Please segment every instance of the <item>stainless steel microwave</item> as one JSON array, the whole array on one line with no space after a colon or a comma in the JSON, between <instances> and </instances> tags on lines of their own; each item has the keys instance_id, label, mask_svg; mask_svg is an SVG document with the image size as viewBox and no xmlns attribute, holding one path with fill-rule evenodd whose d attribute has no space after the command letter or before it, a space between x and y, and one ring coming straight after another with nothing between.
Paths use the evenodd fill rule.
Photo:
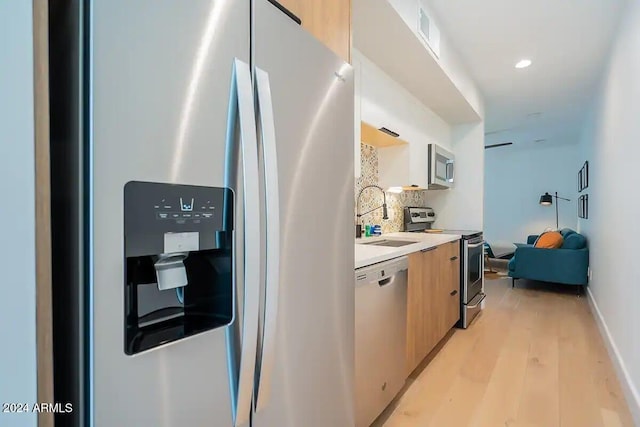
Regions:
<instances>
[{"instance_id":1,"label":"stainless steel microwave","mask_svg":"<svg viewBox=\"0 0 640 427\"><path fill-rule=\"evenodd\" d=\"M436 144L429 144L428 153L429 172L428 189L445 189L453 187L454 183L455 169L455 156L450 152L441 147Z\"/></svg>"}]
</instances>

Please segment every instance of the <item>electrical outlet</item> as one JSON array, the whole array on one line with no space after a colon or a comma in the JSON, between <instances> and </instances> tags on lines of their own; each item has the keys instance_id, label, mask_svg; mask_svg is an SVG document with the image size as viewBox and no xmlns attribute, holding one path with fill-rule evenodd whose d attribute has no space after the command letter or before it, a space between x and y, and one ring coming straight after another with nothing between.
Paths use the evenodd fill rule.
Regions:
<instances>
[{"instance_id":1,"label":"electrical outlet","mask_svg":"<svg viewBox=\"0 0 640 427\"><path fill-rule=\"evenodd\" d=\"M588 281L590 282L592 279L592 274L593 272L591 268L592 267L588 267Z\"/></svg>"}]
</instances>

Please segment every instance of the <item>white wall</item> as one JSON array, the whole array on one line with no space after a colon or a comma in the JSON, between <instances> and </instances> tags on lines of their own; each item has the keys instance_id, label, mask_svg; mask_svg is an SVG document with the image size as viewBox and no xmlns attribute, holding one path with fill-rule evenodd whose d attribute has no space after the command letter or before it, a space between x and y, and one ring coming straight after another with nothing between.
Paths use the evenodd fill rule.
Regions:
<instances>
[{"instance_id":1,"label":"white wall","mask_svg":"<svg viewBox=\"0 0 640 427\"><path fill-rule=\"evenodd\" d=\"M439 64L460 92L483 120L476 123L455 126L450 129L450 140L441 144L453 151L456 157L456 178L455 188L448 190L428 191L427 199L430 206L434 208L438 216L435 227L442 228L484 229L484 215L483 211L484 191L484 102L482 94L468 72L455 47L439 25L438 18L431 9L429 0L389 0L389 2L422 42L422 38L418 34L418 10L420 3L440 29L440 54L437 58ZM431 51L423 40L426 50L433 55Z\"/></svg>"},{"instance_id":2,"label":"white wall","mask_svg":"<svg viewBox=\"0 0 640 427\"><path fill-rule=\"evenodd\" d=\"M484 154L484 122L455 126L452 130L452 150L455 155L455 185L452 189L444 190L429 190L427 196L428 204L436 210L437 218L434 226L438 228L477 230L484 230L484 171L485 165Z\"/></svg>"},{"instance_id":3,"label":"white wall","mask_svg":"<svg viewBox=\"0 0 640 427\"><path fill-rule=\"evenodd\" d=\"M352 58L357 62L361 80L360 93L361 119L377 128L386 127L400 134L400 138L410 143L407 145L378 149L380 185L385 187L411 185L411 184L426 185L427 179L426 169L427 163L427 144L436 143L451 149L451 126L416 98L359 51L353 49ZM414 173L410 173L411 168Z\"/></svg>"},{"instance_id":4,"label":"white wall","mask_svg":"<svg viewBox=\"0 0 640 427\"><path fill-rule=\"evenodd\" d=\"M419 143L436 142L446 147L451 147L451 126L422 103L360 52L353 48L352 55L360 65L360 87L361 119L377 127L385 126L399 133L401 138L407 141Z\"/></svg>"},{"instance_id":5,"label":"white wall","mask_svg":"<svg viewBox=\"0 0 640 427\"><path fill-rule=\"evenodd\" d=\"M526 237L531 234L540 234L547 228L555 228L555 205L546 207L539 204L539 197L546 192L553 194L556 190L559 196L571 199L570 203L560 200L558 204L559 214L559 227L577 229L577 178L578 146L577 141L573 144L531 143L487 149L485 155L485 237L488 242L526 242Z\"/></svg>"},{"instance_id":6,"label":"white wall","mask_svg":"<svg viewBox=\"0 0 640 427\"><path fill-rule=\"evenodd\" d=\"M632 1L624 15L608 66L603 77L598 95L584 129L581 156L575 164L576 171L584 160L589 160L590 171L589 194L589 220L579 220L579 230L589 238L592 275L589 289L616 353L628 400L635 417L636 425L640 425L640 334L640 311L637 306L640 299L640 267L637 237L640 232L640 199L638 192L640 175L640 2Z\"/></svg>"},{"instance_id":7,"label":"white wall","mask_svg":"<svg viewBox=\"0 0 640 427\"><path fill-rule=\"evenodd\" d=\"M426 147L428 143L436 143L453 152L456 156L456 181L454 189L427 191L427 203L435 209L438 216L435 226L445 228L483 229L484 169L484 121L465 125L451 126L380 69L372 62L355 49L352 56L358 61L361 75L360 97L361 105L361 119L377 127L385 126L399 133L401 138L412 144L419 144L421 148L411 153L410 162L412 168L417 168L420 158L424 157L424 176L427 168ZM379 152L381 184L385 184L385 168L389 162L384 162L384 152L382 148ZM415 184L415 182L393 183L393 185Z\"/></svg>"},{"instance_id":8,"label":"white wall","mask_svg":"<svg viewBox=\"0 0 640 427\"><path fill-rule=\"evenodd\" d=\"M440 26L438 19L430 7L429 0L389 0L390 3L406 23L423 43L426 49L435 57L422 39L418 34L418 13L419 3L423 6L440 30L440 54L437 60L442 68L463 96L464 96L480 117L484 117L484 104L483 97L474 81L471 78L459 55Z\"/></svg>"},{"instance_id":9,"label":"white wall","mask_svg":"<svg viewBox=\"0 0 640 427\"><path fill-rule=\"evenodd\" d=\"M34 177L34 131L32 1L0 1L0 196L0 221L3 225L0 249L0 264L3 270L0 286L0 403L35 403L37 399L36 370L35 291L35 220ZM4 427L27 427L36 425L36 414L8 414L0 412L0 424Z\"/></svg>"}]
</instances>

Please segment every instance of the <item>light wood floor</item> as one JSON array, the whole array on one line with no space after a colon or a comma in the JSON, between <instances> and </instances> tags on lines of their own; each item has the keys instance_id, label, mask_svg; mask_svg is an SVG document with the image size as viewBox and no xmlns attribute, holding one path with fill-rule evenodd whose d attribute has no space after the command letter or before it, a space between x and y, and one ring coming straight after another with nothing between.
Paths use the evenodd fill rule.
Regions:
<instances>
[{"instance_id":1,"label":"light wood floor","mask_svg":"<svg viewBox=\"0 0 640 427\"><path fill-rule=\"evenodd\" d=\"M453 330L448 340L421 372L419 367L408 381L404 391L376 421L373 426L396 427L479 427L528 426L551 427L634 426L612 365L585 296L578 297L570 290L559 291L553 288L511 289L510 279L486 280L487 307L468 330ZM527 286L525 281L519 281L517 286Z\"/></svg>"}]
</instances>

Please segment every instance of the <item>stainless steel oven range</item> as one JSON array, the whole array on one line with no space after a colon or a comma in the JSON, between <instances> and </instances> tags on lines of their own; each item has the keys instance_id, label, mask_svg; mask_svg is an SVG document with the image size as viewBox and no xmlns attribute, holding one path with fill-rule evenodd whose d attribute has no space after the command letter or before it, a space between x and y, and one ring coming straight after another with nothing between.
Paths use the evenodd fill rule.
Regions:
<instances>
[{"instance_id":1,"label":"stainless steel oven range","mask_svg":"<svg viewBox=\"0 0 640 427\"><path fill-rule=\"evenodd\" d=\"M483 247L484 243L482 231L464 230L437 230L442 234L453 234L461 236L460 251L461 257L460 270L460 292L461 316L457 326L461 328L467 328L480 312L482 308L482 303L486 296L484 292L484 264ZM432 208L426 207L405 207L404 212L404 230L412 232L426 232L433 230L432 226L436 219L436 215Z\"/></svg>"},{"instance_id":2,"label":"stainless steel oven range","mask_svg":"<svg viewBox=\"0 0 640 427\"><path fill-rule=\"evenodd\" d=\"M484 292L484 264L483 247L484 241L482 232L460 231L460 233L456 232L452 232L452 234L462 234L461 245L461 318L457 326L466 329L481 310L482 303L486 296Z\"/></svg>"}]
</instances>

